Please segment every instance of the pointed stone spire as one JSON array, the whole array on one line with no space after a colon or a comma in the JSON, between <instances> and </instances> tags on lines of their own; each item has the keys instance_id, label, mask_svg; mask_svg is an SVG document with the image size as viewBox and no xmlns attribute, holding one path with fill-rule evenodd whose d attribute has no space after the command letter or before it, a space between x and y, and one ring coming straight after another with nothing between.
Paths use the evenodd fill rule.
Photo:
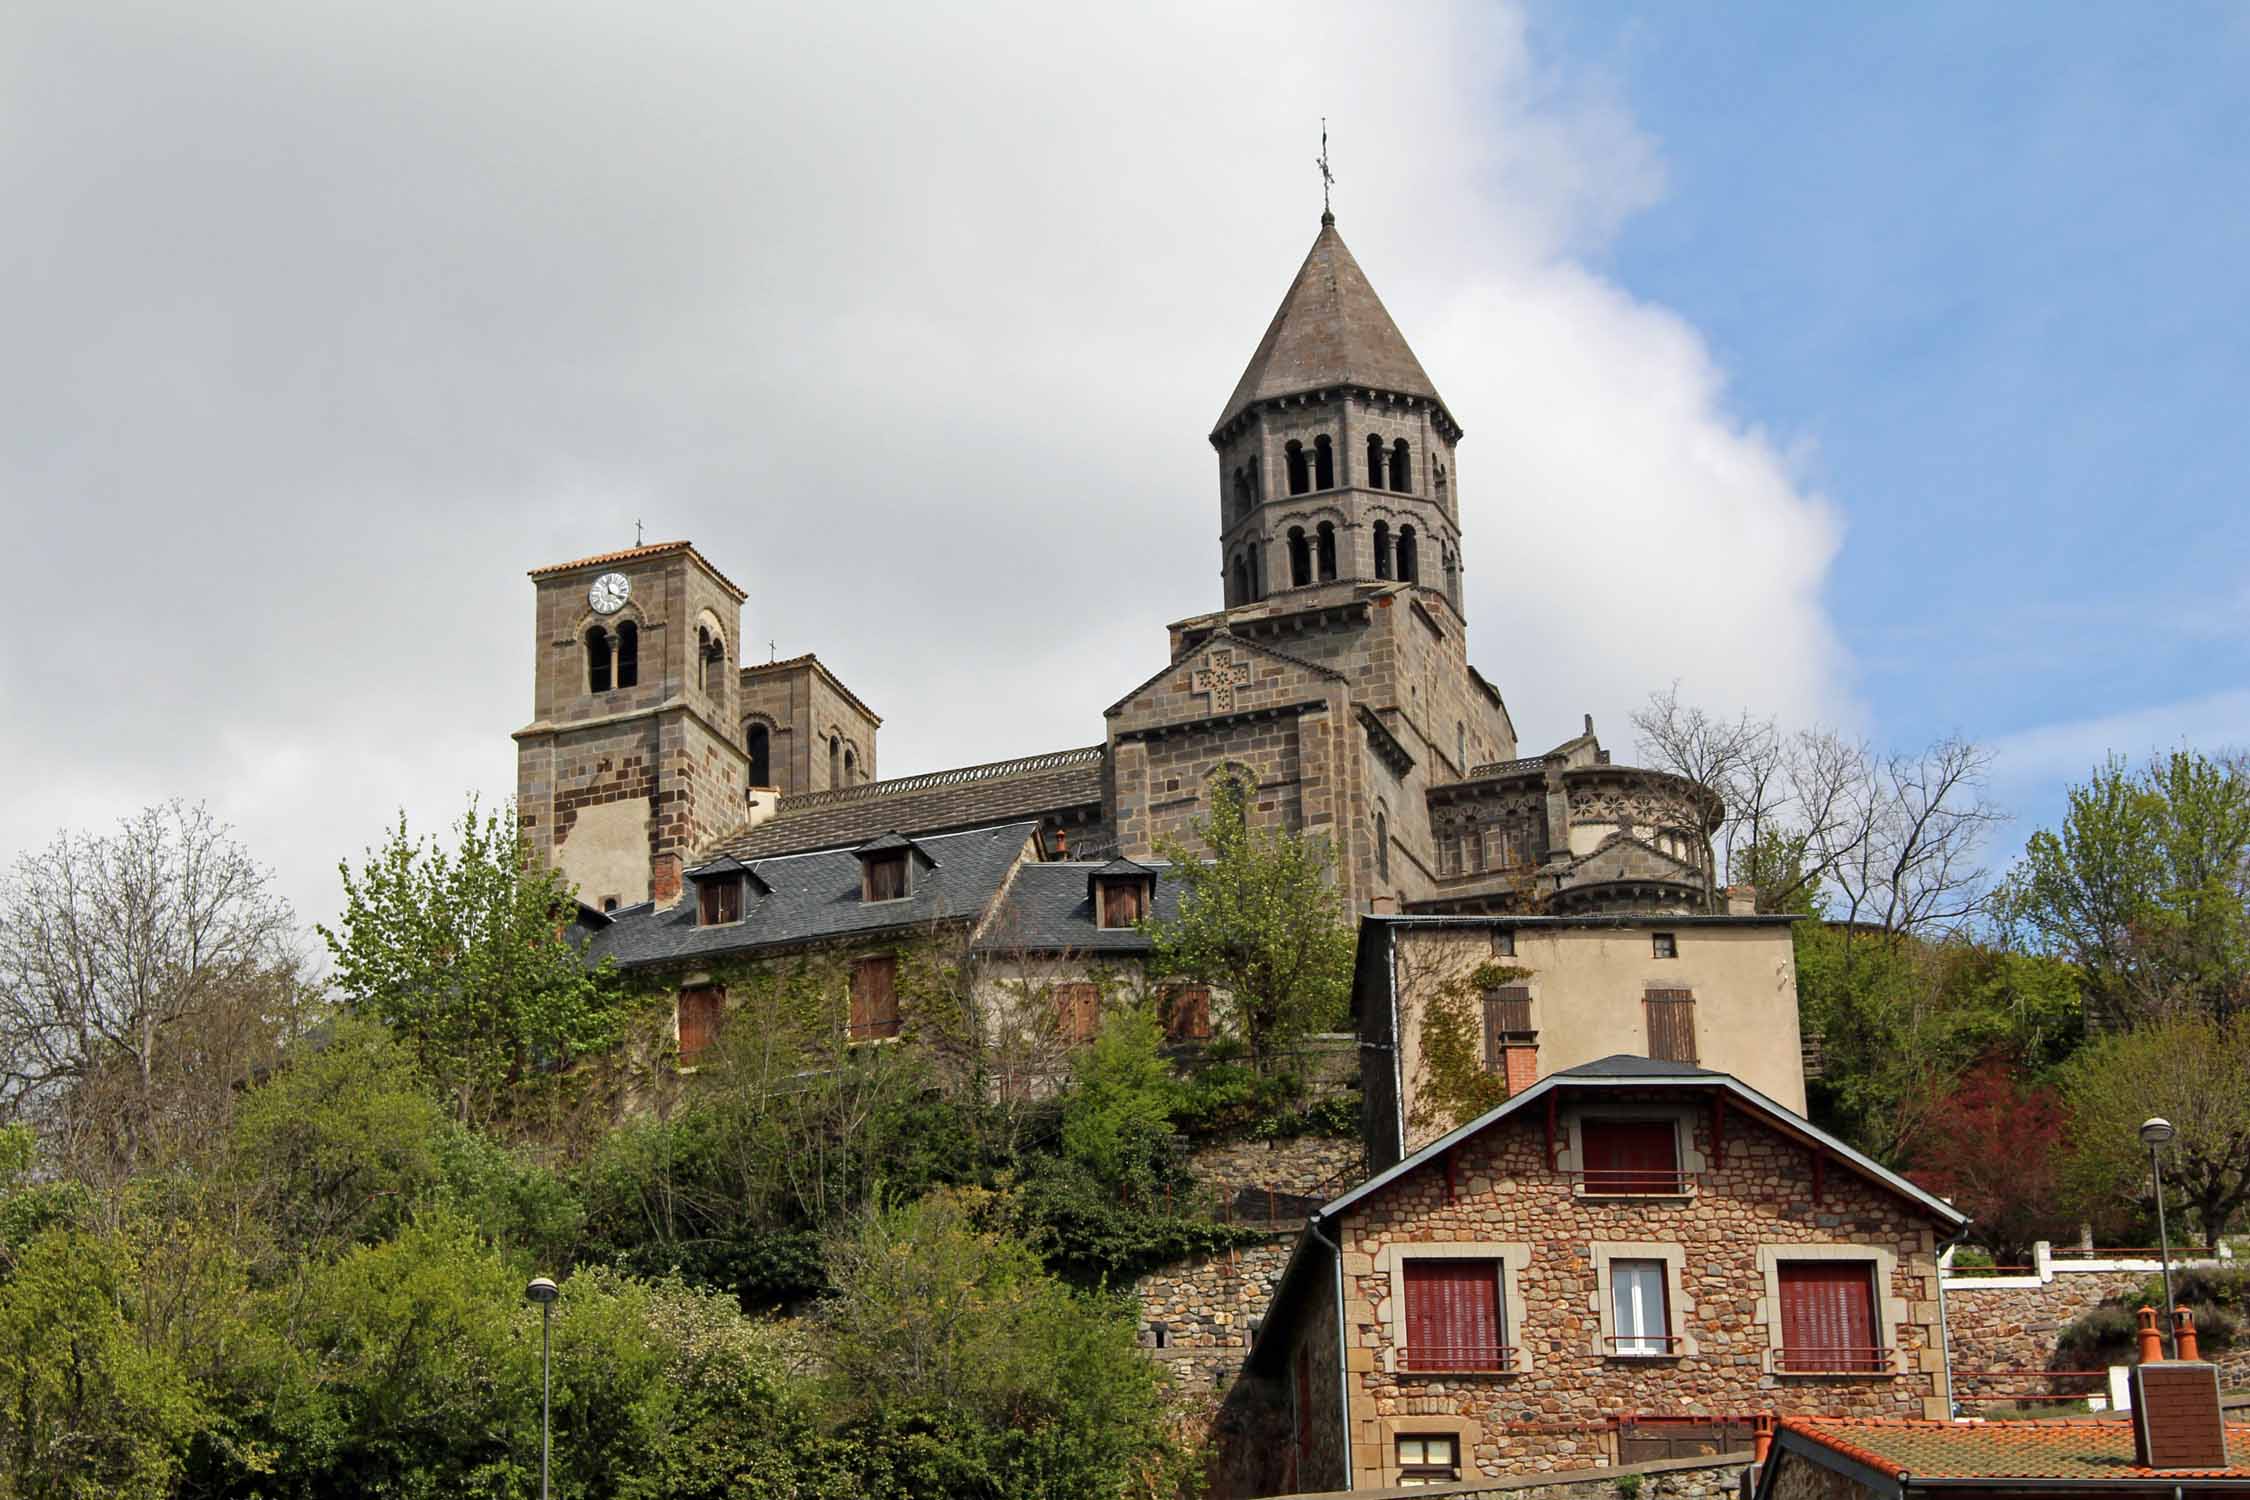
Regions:
<instances>
[{"instance_id":1,"label":"pointed stone spire","mask_svg":"<svg viewBox=\"0 0 2250 1500\"><path fill-rule=\"evenodd\" d=\"M1380 391L1422 397L1443 404L1432 383L1336 229L1333 214L1324 211L1318 236L1219 419L1220 428L1255 402L1342 385L1355 385Z\"/></svg>"}]
</instances>

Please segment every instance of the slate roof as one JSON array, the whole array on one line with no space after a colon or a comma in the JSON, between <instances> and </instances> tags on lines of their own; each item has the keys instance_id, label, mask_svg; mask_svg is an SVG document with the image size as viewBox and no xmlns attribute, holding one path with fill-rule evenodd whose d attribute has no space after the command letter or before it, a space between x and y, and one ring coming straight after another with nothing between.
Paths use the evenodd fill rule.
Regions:
<instances>
[{"instance_id":1,"label":"slate roof","mask_svg":"<svg viewBox=\"0 0 2250 1500\"><path fill-rule=\"evenodd\" d=\"M2125 1421L2059 1421L1951 1422L1932 1420L1785 1416L1777 1424L1786 1448L1790 1434L1909 1484L1927 1479L2184 1481L2200 1478L2250 1479L2250 1468L2238 1463L2226 1469L2158 1470L2137 1465L2133 1424ZM2250 1423L2227 1422L2229 1453L2250 1454Z\"/></svg>"},{"instance_id":2,"label":"slate roof","mask_svg":"<svg viewBox=\"0 0 2250 1500\"><path fill-rule=\"evenodd\" d=\"M1219 428L1254 402L1339 385L1358 385L1441 401L1432 383L1329 218L1324 216L1322 228L1216 424Z\"/></svg>"},{"instance_id":3,"label":"slate roof","mask_svg":"<svg viewBox=\"0 0 2250 1500\"><path fill-rule=\"evenodd\" d=\"M1103 929L1098 926L1089 889L1091 875L1106 867L1097 861L1060 861L1023 866L978 945L988 951L1145 953L1150 946L1147 939L1135 929ZM1179 883L1168 878L1169 864L1158 861L1145 868L1156 877L1152 915L1160 919L1176 919L1179 909Z\"/></svg>"},{"instance_id":4,"label":"slate roof","mask_svg":"<svg viewBox=\"0 0 2250 1500\"><path fill-rule=\"evenodd\" d=\"M849 848L879 834L896 832L919 838L927 834L1038 818L1046 814L1101 805L1105 751L1098 746L783 798L779 814L756 827L740 829L715 841L708 853L752 860L818 849Z\"/></svg>"},{"instance_id":5,"label":"slate roof","mask_svg":"<svg viewBox=\"0 0 2250 1500\"><path fill-rule=\"evenodd\" d=\"M782 947L956 920L973 920L986 911L1006 884L1038 828L1032 821L925 838L919 843L937 867L916 869L910 896L894 902L862 902L862 865L851 849L837 849L752 861L751 870L770 890L750 883L742 921L713 927L696 926L696 902L687 899L666 910L645 902L610 914L610 925L594 933L587 948L590 960L612 957L622 969Z\"/></svg>"}]
</instances>

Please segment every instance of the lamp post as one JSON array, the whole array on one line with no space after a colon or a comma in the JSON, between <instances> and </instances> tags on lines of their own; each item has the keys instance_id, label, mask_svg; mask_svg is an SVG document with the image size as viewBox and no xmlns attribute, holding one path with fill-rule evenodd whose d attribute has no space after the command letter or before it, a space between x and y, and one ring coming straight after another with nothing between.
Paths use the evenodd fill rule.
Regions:
<instances>
[{"instance_id":1,"label":"lamp post","mask_svg":"<svg viewBox=\"0 0 2250 1500\"><path fill-rule=\"evenodd\" d=\"M542 1417L541 1440L541 1500L549 1500L549 1475L551 1436L551 1331L552 1307L560 1292L556 1283L543 1275L528 1283L524 1292L528 1299L540 1305L542 1312Z\"/></svg>"},{"instance_id":2,"label":"lamp post","mask_svg":"<svg viewBox=\"0 0 2250 1500\"><path fill-rule=\"evenodd\" d=\"M2139 1127L2138 1135L2149 1149L2160 1235L2160 1258L2165 1294L2165 1304L2162 1319L2172 1357L2178 1358L2177 1334L2173 1318L2173 1294L2169 1263L2168 1234L2165 1218L2159 1153L2160 1147L2175 1136L2175 1127L2162 1117L2151 1117Z\"/></svg>"}]
</instances>

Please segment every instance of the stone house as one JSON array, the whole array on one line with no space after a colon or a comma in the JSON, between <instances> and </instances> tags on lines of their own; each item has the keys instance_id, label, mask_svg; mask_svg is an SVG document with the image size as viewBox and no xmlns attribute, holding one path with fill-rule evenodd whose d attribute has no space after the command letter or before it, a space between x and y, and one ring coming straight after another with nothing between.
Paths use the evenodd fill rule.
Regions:
<instances>
[{"instance_id":1,"label":"stone house","mask_svg":"<svg viewBox=\"0 0 2250 1500\"><path fill-rule=\"evenodd\" d=\"M1136 924L1144 917L1176 914L1179 887L1164 864L1045 860L1038 824L1021 822L915 838L887 832L853 847L747 860L724 854L684 872L684 897L666 906L646 901L606 913L582 908L588 961L610 960L632 987L669 996L679 1060L686 1066L717 1039L733 1007L729 986L795 966L833 990L835 1020L852 1042L884 1043L909 1032L916 998L974 1007L973 1031L1000 1055L1025 1057L1043 1077L1099 1029L1104 1004L1147 990L1148 939ZM1201 988L1180 986L1157 994L1172 1039L1192 1043L1212 1034L1212 1002Z\"/></svg>"},{"instance_id":2,"label":"stone house","mask_svg":"<svg viewBox=\"0 0 2250 1500\"><path fill-rule=\"evenodd\" d=\"M1621 1052L1724 1071L1800 1115L1806 1107L1790 917L1736 911L1594 911L1518 916L1369 916L1362 918L1353 986L1353 1018L1362 1046L1362 1107L1370 1170L1381 1170L1439 1137L1482 1107L1481 1079L1463 1079L1464 1065L1517 1093L1544 1076ZM1454 1020L1453 1057L1427 1044L1435 1019Z\"/></svg>"},{"instance_id":3,"label":"stone house","mask_svg":"<svg viewBox=\"0 0 2250 1500\"><path fill-rule=\"evenodd\" d=\"M1317 1209L1302 1234L1251 1345L1240 1403L1272 1414L1256 1442L1275 1457L1256 1493L1353 1488L1513 1475L1617 1463L1620 1422L1714 1423L1760 1411L1916 1418L1946 1415L1938 1253L1966 1217L1736 1078L1691 1065L1620 1054L1553 1073Z\"/></svg>"}]
</instances>

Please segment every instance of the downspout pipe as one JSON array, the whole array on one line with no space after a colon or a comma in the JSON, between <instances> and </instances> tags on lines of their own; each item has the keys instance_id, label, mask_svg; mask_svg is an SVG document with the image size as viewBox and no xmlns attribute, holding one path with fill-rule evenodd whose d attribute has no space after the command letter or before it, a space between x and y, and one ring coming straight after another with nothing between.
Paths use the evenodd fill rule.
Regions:
<instances>
[{"instance_id":1,"label":"downspout pipe","mask_svg":"<svg viewBox=\"0 0 2250 1500\"><path fill-rule=\"evenodd\" d=\"M1949 1420L1959 1420L1959 1410L1955 1401L1953 1378L1951 1372L1951 1350L1947 1303L1944 1285L1945 1273L1942 1258L1945 1253L1961 1244L1968 1238L1971 1225L1965 1224L1952 1237L1936 1247L1934 1259L1942 1352L1943 1393Z\"/></svg>"},{"instance_id":2,"label":"downspout pipe","mask_svg":"<svg viewBox=\"0 0 2250 1500\"><path fill-rule=\"evenodd\" d=\"M1351 1415L1345 1314L1344 1277L1340 1245L1322 1233L1320 1215L1315 1213L1308 1217L1307 1231L1330 1252L1334 1269L1334 1289L1336 1320L1336 1347L1344 1475L1343 1490L1353 1489Z\"/></svg>"}]
</instances>

